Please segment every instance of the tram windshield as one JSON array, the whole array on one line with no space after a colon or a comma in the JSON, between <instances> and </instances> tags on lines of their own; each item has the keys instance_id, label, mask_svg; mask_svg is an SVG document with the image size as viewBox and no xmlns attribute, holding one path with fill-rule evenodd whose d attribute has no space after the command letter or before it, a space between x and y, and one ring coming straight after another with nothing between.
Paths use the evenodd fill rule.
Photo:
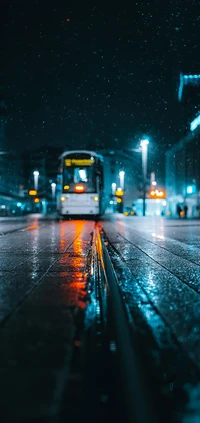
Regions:
<instances>
[{"instance_id":1,"label":"tram windshield","mask_svg":"<svg viewBox=\"0 0 200 423\"><path fill-rule=\"evenodd\" d=\"M90 166L81 167L75 166L66 167L64 168L63 177L63 183L64 191L66 190L65 187L67 187L67 191L70 192L74 192L74 186L79 183L83 183L85 186L85 192L96 192L96 184L95 169L94 164Z\"/></svg>"}]
</instances>

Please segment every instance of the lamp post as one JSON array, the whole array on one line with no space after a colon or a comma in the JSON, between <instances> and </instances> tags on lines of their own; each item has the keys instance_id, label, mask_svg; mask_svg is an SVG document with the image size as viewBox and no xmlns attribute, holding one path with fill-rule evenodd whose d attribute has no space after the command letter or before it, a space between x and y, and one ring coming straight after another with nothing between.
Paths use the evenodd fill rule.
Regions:
<instances>
[{"instance_id":1,"label":"lamp post","mask_svg":"<svg viewBox=\"0 0 200 423\"><path fill-rule=\"evenodd\" d=\"M112 195L115 195L116 189L116 183L112 183L111 188L112 186Z\"/></svg>"},{"instance_id":2,"label":"lamp post","mask_svg":"<svg viewBox=\"0 0 200 423\"><path fill-rule=\"evenodd\" d=\"M123 191L124 189L124 178L125 172L124 171L120 171L119 173L120 181L120 187Z\"/></svg>"},{"instance_id":3,"label":"lamp post","mask_svg":"<svg viewBox=\"0 0 200 423\"><path fill-rule=\"evenodd\" d=\"M56 183L51 183L52 191L52 199L54 202L55 198L56 188Z\"/></svg>"},{"instance_id":4,"label":"lamp post","mask_svg":"<svg viewBox=\"0 0 200 423\"><path fill-rule=\"evenodd\" d=\"M146 206L145 202L146 200L146 186L147 168L147 153L149 141L146 139L142 140L141 139L140 145L142 149L142 160L143 178L143 216L145 216Z\"/></svg>"},{"instance_id":5,"label":"lamp post","mask_svg":"<svg viewBox=\"0 0 200 423\"><path fill-rule=\"evenodd\" d=\"M37 190L38 190L38 182L39 172L38 171L34 171L33 173L34 177L34 189Z\"/></svg>"}]
</instances>

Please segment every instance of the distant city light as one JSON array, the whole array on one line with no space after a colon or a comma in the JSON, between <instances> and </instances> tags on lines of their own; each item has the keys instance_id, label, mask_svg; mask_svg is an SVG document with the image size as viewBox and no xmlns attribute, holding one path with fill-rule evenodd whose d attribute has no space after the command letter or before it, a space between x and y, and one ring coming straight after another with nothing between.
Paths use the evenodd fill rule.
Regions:
<instances>
[{"instance_id":1,"label":"distant city light","mask_svg":"<svg viewBox=\"0 0 200 423\"><path fill-rule=\"evenodd\" d=\"M192 186L188 186L187 189L187 193L190 194L193 192Z\"/></svg>"},{"instance_id":2,"label":"distant city light","mask_svg":"<svg viewBox=\"0 0 200 423\"><path fill-rule=\"evenodd\" d=\"M200 74L196 74L194 75L184 75L184 78L187 79L199 79L200 78Z\"/></svg>"},{"instance_id":3,"label":"distant city light","mask_svg":"<svg viewBox=\"0 0 200 423\"><path fill-rule=\"evenodd\" d=\"M112 183L111 188L112 186L112 194L115 195L116 187L116 183Z\"/></svg>"},{"instance_id":4,"label":"distant city light","mask_svg":"<svg viewBox=\"0 0 200 423\"><path fill-rule=\"evenodd\" d=\"M116 189L118 190L115 191L115 195L117 196L121 196L120 197L124 195L124 189L123 191L120 187Z\"/></svg>"},{"instance_id":5,"label":"distant city light","mask_svg":"<svg viewBox=\"0 0 200 423\"><path fill-rule=\"evenodd\" d=\"M178 100L180 101L182 100L183 90L185 85L199 85L200 81L200 74L188 75L183 75L181 72L180 77L180 81L178 93Z\"/></svg>"},{"instance_id":6,"label":"distant city light","mask_svg":"<svg viewBox=\"0 0 200 423\"><path fill-rule=\"evenodd\" d=\"M17 207L21 207L22 205L21 201L20 203L19 201L17 204Z\"/></svg>"},{"instance_id":7,"label":"distant city light","mask_svg":"<svg viewBox=\"0 0 200 423\"><path fill-rule=\"evenodd\" d=\"M38 191L34 189L35 190L32 189L28 191L28 193L30 196L34 196L37 195Z\"/></svg>"},{"instance_id":8,"label":"distant city light","mask_svg":"<svg viewBox=\"0 0 200 423\"><path fill-rule=\"evenodd\" d=\"M34 180L34 186L35 190L38 190L38 181L39 173L36 169L34 172L33 170Z\"/></svg>"},{"instance_id":9,"label":"distant city light","mask_svg":"<svg viewBox=\"0 0 200 423\"><path fill-rule=\"evenodd\" d=\"M149 143L150 142L146 139L142 140L141 140L140 144L142 148L146 147Z\"/></svg>"},{"instance_id":10,"label":"distant city light","mask_svg":"<svg viewBox=\"0 0 200 423\"><path fill-rule=\"evenodd\" d=\"M151 190L149 194L150 196L150 198L157 198L162 197L163 199L166 198L166 194L165 190Z\"/></svg>"},{"instance_id":11,"label":"distant city light","mask_svg":"<svg viewBox=\"0 0 200 423\"><path fill-rule=\"evenodd\" d=\"M186 188L186 190L187 194L191 194L196 192L196 185L192 184L194 185L188 185Z\"/></svg>"},{"instance_id":12,"label":"distant city light","mask_svg":"<svg viewBox=\"0 0 200 423\"><path fill-rule=\"evenodd\" d=\"M190 125L190 130L193 131L200 125L200 115L192 121Z\"/></svg>"},{"instance_id":13,"label":"distant city light","mask_svg":"<svg viewBox=\"0 0 200 423\"><path fill-rule=\"evenodd\" d=\"M120 171L119 173L120 181L120 186L121 190L124 190L124 178L125 172L124 171Z\"/></svg>"},{"instance_id":14,"label":"distant city light","mask_svg":"<svg viewBox=\"0 0 200 423\"><path fill-rule=\"evenodd\" d=\"M52 199L54 200L55 199L56 191L56 183L52 182L51 184L52 192Z\"/></svg>"}]
</instances>

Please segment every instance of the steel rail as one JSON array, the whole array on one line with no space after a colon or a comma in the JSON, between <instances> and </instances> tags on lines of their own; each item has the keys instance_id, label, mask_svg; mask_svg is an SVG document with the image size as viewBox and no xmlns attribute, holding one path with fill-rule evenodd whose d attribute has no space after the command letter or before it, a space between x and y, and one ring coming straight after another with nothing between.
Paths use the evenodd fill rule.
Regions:
<instances>
[{"instance_id":1,"label":"steel rail","mask_svg":"<svg viewBox=\"0 0 200 423\"><path fill-rule=\"evenodd\" d=\"M97 249L109 294L111 305L112 320L115 330L117 352L119 359L120 375L124 393L125 405L127 414L128 422L133 423L156 423L157 421L155 411L150 399L150 395L148 391L146 380L143 373L143 369L138 356L134 348L133 337L129 328L129 325L122 299L118 287L118 283L116 274L103 238L103 235L97 226Z\"/></svg>"}]
</instances>

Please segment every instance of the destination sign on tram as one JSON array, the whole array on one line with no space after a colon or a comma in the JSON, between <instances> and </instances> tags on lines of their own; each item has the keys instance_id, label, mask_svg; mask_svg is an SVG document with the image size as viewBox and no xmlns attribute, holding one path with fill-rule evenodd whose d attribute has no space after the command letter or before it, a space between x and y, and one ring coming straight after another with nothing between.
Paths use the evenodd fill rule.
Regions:
<instances>
[{"instance_id":1,"label":"destination sign on tram","mask_svg":"<svg viewBox=\"0 0 200 423\"><path fill-rule=\"evenodd\" d=\"M67 167L74 166L92 166L90 165L94 164L94 160L93 158L89 159L79 159L73 158L75 159L71 159L67 158L69 159L65 159L65 164Z\"/></svg>"}]
</instances>

